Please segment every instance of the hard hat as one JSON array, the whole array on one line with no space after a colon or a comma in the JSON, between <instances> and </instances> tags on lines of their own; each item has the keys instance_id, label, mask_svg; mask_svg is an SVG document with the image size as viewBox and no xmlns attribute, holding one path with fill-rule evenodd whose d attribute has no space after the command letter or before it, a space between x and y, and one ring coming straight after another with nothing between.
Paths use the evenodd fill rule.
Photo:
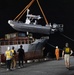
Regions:
<instances>
[{"instance_id":1,"label":"hard hat","mask_svg":"<svg viewBox=\"0 0 74 75\"><path fill-rule=\"evenodd\" d=\"M8 47L7 50L10 50L10 47Z\"/></svg>"},{"instance_id":2,"label":"hard hat","mask_svg":"<svg viewBox=\"0 0 74 75\"><path fill-rule=\"evenodd\" d=\"M58 48L58 46L55 47Z\"/></svg>"}]
</instances>

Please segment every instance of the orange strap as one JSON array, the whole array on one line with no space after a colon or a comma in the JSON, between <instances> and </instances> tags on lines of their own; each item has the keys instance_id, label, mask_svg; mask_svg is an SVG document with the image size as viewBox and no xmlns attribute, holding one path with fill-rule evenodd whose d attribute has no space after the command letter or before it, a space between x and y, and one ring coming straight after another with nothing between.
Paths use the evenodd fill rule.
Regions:
<instances>
[{"instance_id":1,"label":"orange strap","mask_svg":"<svg viewBox=\"0 0 74 75\"><path fill-rule=\"evenodd\" d=\"M26 12L26 9L28 9L30 7L35 0L33 0L17 15L14 20L16 20L16 19L19 20L24 14ZM20 16L21 15L21 16ZM20 17L19 16L20 16ZM19 18L18 17L19 17ZM18 18L18 19L17 18Z\"/></svg>"},{"instance_id":2,"label":"orange strap","mask_svg":"<svg viewBox=\"0 0 74 75\"><path fill-rule=\"evenodd\" d=\"M48 26L48 22L44 13L40 5L38 0L36 0L41 11L45 21Z\"/></svg>"}]
</instances>

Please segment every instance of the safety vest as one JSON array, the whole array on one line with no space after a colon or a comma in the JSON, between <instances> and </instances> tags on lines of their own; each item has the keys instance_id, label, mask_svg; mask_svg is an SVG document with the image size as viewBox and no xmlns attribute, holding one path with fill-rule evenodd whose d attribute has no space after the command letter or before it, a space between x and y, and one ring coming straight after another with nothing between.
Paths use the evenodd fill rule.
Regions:
<instances>
[{"instance_id":1,"label":"safety vest","mask_svg":"<svg viewBox=\"0 0 74 75\"><path fill-rule=\"evenodd\" d=\"M5 53L6 57L6 60L10 60L12 57L12 52L9 50L8 49Z\"/></svg>"},{"instance_id":2,"label":"safety vest","mask_svg":"<svg viewBox=\"0 0 74 75\"><path fill-rule=\"evenodd\" d=\"M12 48L11 53L12 51L12 56L14 56L14 50Z\"/></svg>"},{"instance_id":3,"label":"safety vest","mask_svg":"<svg viewBox=\"0 0 74 75\"><path fill-rule=\"evenodd\" d=\"M65 54L70 54L71 53L71 49L68 47L67 46L64 50Z\"/></svg>"}]
</instances>

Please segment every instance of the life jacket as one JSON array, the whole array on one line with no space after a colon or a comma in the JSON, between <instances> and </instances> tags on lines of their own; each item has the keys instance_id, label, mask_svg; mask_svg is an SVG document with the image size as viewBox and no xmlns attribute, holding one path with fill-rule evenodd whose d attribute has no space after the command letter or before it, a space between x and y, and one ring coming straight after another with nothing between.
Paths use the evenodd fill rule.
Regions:
<instances>
[{"instance_id":1,"label":"life jacket","mask_svg":"<svg viewBox=\"0 0 74 75\"><path fill-rule=\"evenodd\" d=\"M59 49L57 47L55 50L55 54L59 54Z\"/></svg>"},{"instance_id":2,"label":"life jacket","mask_svg":"<svg viewBox=\"0 0 74 75\"><path fill-rule=\"evenodd\" d=\"M12 49L11 52L12 52L12 56L14 56L16 53L16 51Z\"/></svg>"},{"instance_id":3,"label":"life jacket","mask_svg":"<svg viewBox=\"0 0 74 75\"><path fill-rule=\"evenodd\" d=\"M67 46L64 50L65 54L70 54L71 53L71 49L68 47Z\"/></svg>"},{"instance_id":4,"label":"life jacket","mask_svg":"<svg viewBox=\"0 0 74 75\"><path fill-rule=\"evenodd\" d=\"M6 60L10 60L12 58L12 54L11 50L7 50L5 53L6 57Z\"/></svg>"},{"instance_id":5,"label":"life jacket","mask_svg":"<svg viewBox=\"0 0 74 75\"><path fill-rule=\"evenodd\" d=\"M14 56L14 50L12 49L11 51Z\"/></svg>"}]
</instances>

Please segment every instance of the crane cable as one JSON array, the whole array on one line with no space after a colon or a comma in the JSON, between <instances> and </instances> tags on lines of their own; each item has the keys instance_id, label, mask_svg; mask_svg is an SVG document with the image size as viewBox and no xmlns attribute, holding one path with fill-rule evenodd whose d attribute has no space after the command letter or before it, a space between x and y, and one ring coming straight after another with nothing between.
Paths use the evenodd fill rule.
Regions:
<instances>
[{"instance_id":1,"label":"crane cable","mask_svg":"<svg viewBox=\"0 0 74 75\"><path fill-rule=\"evenodd\" d=\"M18 19L18 20L23 16L26 11L27 10L25 10ZM27 9L33 4L31 4L25 9Z\"/></svg>"},{"instance_id":2,"label":"crane cable","mask_svg":"<svg viewBox=\"0 0 74 75\"><path fill-rule=\"evenodd\" d=\"M38 0L36 0L40 9L45 21L48 26L48 22L44 13L42 9Z\"/></svg>"},{"instance_id":3,"label":"crane cable","mask_svg":"<svg viewBox=\"0 0 74 75\"><path fill-rule=\"evenodd\" d=\"M74 39L72 39L69 37L63 34L60 34L63 36L72 41L74 41Z\"/></svg>"},{"instance_id":4,"label":"crane cable","mask_svg":"<svg viewBox=\"0 0 74 75\"><path fill-rule=\"evenodd\" d=\"M24 14L26 12L26 9L28 9L32 5L35 0L32 0L15 18L14 20L16 20L17 19L17 22ZM40 9L42 14L47 25L48 25L48 21L47 21L46 17L42 9L38 0L36 0L39 7ZM20 16L20 17L19 16ZM19 17L19 18L18 17ZM18 19L17 18L18 18Z\"/></svg>"},{"instance_id":5,"label":"crane cable","mask_svg":"<svg viewBox=\"0 0 74 75\"><path fill-rule=\"evenodd\" d=\"M74 41L74 39L72 39L69 37L63 34L60 34L63 36L72 41ZM47 42L47 44L54 48L57 48L55 46ZM63 50L61 48L58 49Z\"/></svg>"},{"instance_id":6,"label":"crane cable","mask_svg":"<svg viewBox=\"0 0 74 75\"><path fill-rule=\"evenodd\" d=\"M19 20L23 15L26 12L26 9L28 9L33 3L36 0L33 0L15 18L14 20L16 20L16 19ZM24 12L24 13L23 13ZM23 14L22 13L23 13ZM22 14L22 15L21 14ZM21 16L20 15L21 15ZM19 17L20 16L20 17ZM19 18L18 17L19 17ZM17 18L18 18L18 19Z\"/></svg>"},{"instance_id":7,"label":"crane cable","mask_svg":"<svg viewBox=\"0 0 74 75\"><path fill-rule=\"evenodd\" d=\"M48 45L54 48L55 48L57 47L47 42ZM64 50L60 48L59 48L59 50Z\"/></svg>"}]
</instances>

